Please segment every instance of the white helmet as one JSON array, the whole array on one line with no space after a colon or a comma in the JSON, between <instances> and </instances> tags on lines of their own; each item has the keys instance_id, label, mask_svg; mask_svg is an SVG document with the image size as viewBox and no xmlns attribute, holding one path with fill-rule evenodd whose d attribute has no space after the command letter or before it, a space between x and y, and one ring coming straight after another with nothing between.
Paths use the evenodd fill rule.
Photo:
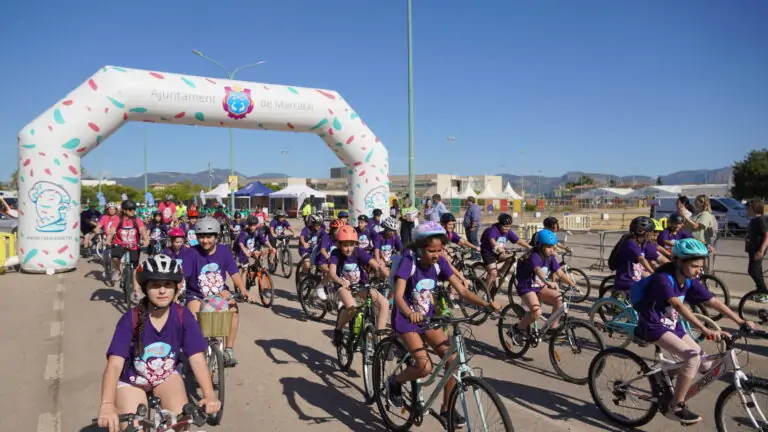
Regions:
<instances>
[{"instance_id":1,"label":"white helmet","mask_svg":"<svg viewBox=\"0 0 768 432\"><path fill-rule=\"evenodd\" d=\"M400 229L400 223L396 218L392 217L387 217L382 221L381 226L386 229L397 231Z\"/></svg>"},{"instance_id":2,"label":"white helmet","mask_svg":"<svg viewBox=\"0 0 768 432\"><path fill-rule=\"evenodd\" d=\"M307 218L307 224L310 225L318 223L316 224L318 224L322 222L322 218L319 215L315 214L310 214Z\"/></svg>"}]
</instances>

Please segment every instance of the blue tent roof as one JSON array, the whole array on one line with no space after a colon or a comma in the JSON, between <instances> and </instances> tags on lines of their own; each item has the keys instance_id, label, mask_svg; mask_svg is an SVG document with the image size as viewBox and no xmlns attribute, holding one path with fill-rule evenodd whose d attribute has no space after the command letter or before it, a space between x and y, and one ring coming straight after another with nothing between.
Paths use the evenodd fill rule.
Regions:
<instances>
[{"instance_id":1,"label":"blue tent roof","mask_svg":"<svg viewBox=\"0 0 768 432\"><path fill-rule=\"evenodd\" d=\"M273 191L259 181L255 181L250 183L241 189L235 192L234 196L245 197L261 197L270 195Z\"/></svg>"}]
</instances>

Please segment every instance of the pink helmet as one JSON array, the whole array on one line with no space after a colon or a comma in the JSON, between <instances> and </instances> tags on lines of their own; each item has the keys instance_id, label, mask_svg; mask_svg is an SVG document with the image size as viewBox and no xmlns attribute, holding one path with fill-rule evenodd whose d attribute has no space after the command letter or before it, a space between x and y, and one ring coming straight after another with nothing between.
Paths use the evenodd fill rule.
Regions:
<instances>
[{"instance_id":1,"label":"pink helmet","mask_svg":"<svg viewBox=\"0 0 768 432\"><path fill-rule=\"evenodd\" d=\"M171 238L184 237L186 237L185 233L184 232L181 228L177 227L170 229L167 235Z\"/></svg>"}]
</instances>

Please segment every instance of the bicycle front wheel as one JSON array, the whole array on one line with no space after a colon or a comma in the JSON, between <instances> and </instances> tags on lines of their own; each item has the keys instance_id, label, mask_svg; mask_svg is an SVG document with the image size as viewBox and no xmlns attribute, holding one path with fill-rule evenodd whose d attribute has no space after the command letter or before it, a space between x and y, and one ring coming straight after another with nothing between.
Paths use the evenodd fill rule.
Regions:
<instances>
[{"instance_id":1,"label":"bicycle front wheel","mask_svg":"<svg viewBox=\"0 0 768 432\"><path fill-rule=\"evenodd\" d=\"M418 390L416 382L410 382L402 384L402 392L404 399L402 407L396 407L389 397L389 388L388 383L391 377L395 377L414 362L403 345L394 335L383 339L376 347L373 364L373 379L375 391L375 398L379 413L389 431L408 431L415 421L418 413L417 400Z\"/></svg>"},{"instance_id":2,"label":"bicycle front wheel","mask_svg":"<svg viewBox=\"0 0 768 432\"><path fill-rule=\"evenodd\" d=\"M270 275L265 271L261 271L258 277L259 279L259 293L260 299L264 307L269 308L272 306L274 299L274 286L273 281Z\"/></svg>"},{"instance_id":3,"label":"bicycle front wheel","mask_svg":"<svg viewBox=\"0 0 768 432\"><path fill-rule=\"evenodd\" d=\"M336 347L337 355L337 362L341 371L348 372L354 357L354 351L353 347L356 337L353 332L354 321L356 320L356 316L351 319L346 328L342 328L343 338L342 343ZM340 320L346 307L342 306L337 313L336 327L337 329Z\"/></svg>"},{"instance_id":4,"label":"bicycle front wheel","mask_svg":"<svg viewBox=\"0 0 768 432\"><path fill-rule=\"evenodd\" d=\"M320 299L317 293L317 286L319 282L317 278L310 276L306 276L300 284L299 293L299 301L304 312L309 319L319 321L323 319L327 312L324 300Z\"/></svg>"},{"instance_id":5,"label":"bicycle front wheel","mask_svg":"<svg viewBox=\"0 0 768 432\"><path fill-rule=\"evenodd\" d=\"M573 303L581 303L587 299L591 290L591 284L588 275L582 270L578 268L569 268L567 273L572 280L574 281L575 285L573 294L569 300Z\"/></svg>"},{"instance_id":6,"label":"bicycle front wheel","mask_svg":"<svg viewBox=\"0 0 768 432\"><path fill-rule=\"evenodd\" d=\"M133 288L132 284L133 280L130 269L131 268L127 266L123 268L121 279L121 285L123 292L124 298L124 302L129 310L132 306L132 298Z\"/></svg>"},{"instance_id":7,"label":"bicycle front wheel","mask_svg":"<svg viewBox=\"0 0 768 432\"><path fill-rule=\"evenodd\" d=\"M223 352L219 343L216 342L209 345L209 351L208 366L213 385L213 387L217 397L221 403L221 408L216 415L208 417L208 423L213 426L219 425L223 416L223 412L225 405L225 370Z\"/></svg>"},{"instance_id":8,"label":"bicycle front wheel","mask_svg":"<svg viewBox=\"0 0 768 432\"><path fill-rule=\"evenodd\" d=\"M583 385L589 381L588 369L582 369L584 364L588 364L606 347L597 330L587 323L572 320L562 324L550 340L549 347L549 357L554 370L565 380L572 383ZM565 358L566 354L570 354L570 358ZM573 370L565 371L566 367ZM562 344L562 348L558 348Z\"/></svg>"},{"instance_id":9,"label":"bicycle front wheel","mask_svg":"<svg viewBox=\"0 0 768 432\"><path fill-rule=\"evenodd\" d=\"M364 394L365 402L368 406L374 402L375 394L375 386L373 382L373 365L375 349L377 341L376 331L373 325L368 323L363 330L361 337L362 359Z\"/></svg>"},{"instance_id":10,"label":"bicycle front wheel","mask_svg":"<svg viewBox=\"0 0 768 432\"><path fill-rule=\"evenodd\" d=\"M761 431L768 430L768 420L766 416L768 412L768 381L754 377L741 382L741 390L737 389L735 385L731 384L720 393L715 406L715 416L717 432L725 432L747 430L757 430ZM727 404L732 400L736 401L735 407L729 409L734 414L727 414L728 421L726 425L726 415L724 411Z\"/></svg>"},{"instance_id":11,"label":"bicycle front wheel","mask_svg":"<svg viewBox=\"0 0 768 432\"><path fill-rule=\"evenodd\" d=\"M283 276L287 279L291 277L293 271L293 267L292 258L290 250L286 247L281 250L281 254L280 259L281 269Z\"/></svg>"},{"instance_id":12,"label":"bicycle front wheel","mask_svg":"<svg viewBox=\"0 0 768 432\"><path fill-rule=\"evenodd\" d=\"M497 393L486 381L481 378L472 376L466 376L461 379L461 384L454 387L448 403L449 408L447 431L452 432L459 428L455 426L454 413L463 413L467 421L466 429L470 431L479 430L498 430L510 432L514 430L509 414Z\"/></svg>"}]
</instances>

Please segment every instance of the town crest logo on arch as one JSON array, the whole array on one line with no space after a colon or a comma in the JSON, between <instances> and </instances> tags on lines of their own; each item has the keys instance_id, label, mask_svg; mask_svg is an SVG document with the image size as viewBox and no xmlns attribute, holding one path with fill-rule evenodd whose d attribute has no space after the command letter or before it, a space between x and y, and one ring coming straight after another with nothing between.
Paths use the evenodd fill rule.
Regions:
<instances>
[{"instance_id":1,"label":"town crest logo on arch","mask_svg":"<svg viewBox=\"0 0 768 432\"><path fill-rule=\"evenodd\" d=\"M253 110L254 106L250 89L244 89L238 86L225 86L225 94L223 102L223 108L230 118L237 120L246 118Z\"/></svg>"}]
</instances>

